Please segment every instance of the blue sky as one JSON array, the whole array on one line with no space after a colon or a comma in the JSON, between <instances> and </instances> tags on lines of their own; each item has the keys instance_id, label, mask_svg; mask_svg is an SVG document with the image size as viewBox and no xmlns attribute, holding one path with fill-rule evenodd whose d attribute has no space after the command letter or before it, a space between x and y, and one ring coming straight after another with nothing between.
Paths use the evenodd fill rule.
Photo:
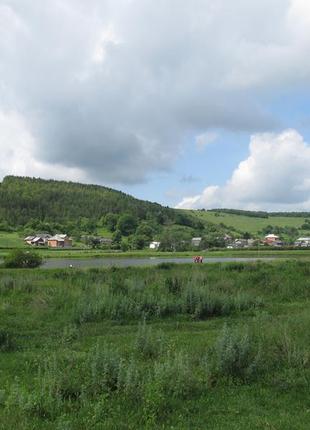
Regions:
<instances>
[{"instance_id":1,"label":"blue sky","mask_svg":"<svg viewBox=\"0 0 310 430\"><path fill-rule=\"evenodd\" d=\"M234 207L248 209L281 210L310 210L310 108L309 104L310 82L310 4L308 0L216 0L198 0L191 2L184 0L95 0L88 2L81 0L56 0L52 2L0 0L0 179L9 173L100 184L123 190L140 198L184 208Z\"/></svg>"}]
</instances>

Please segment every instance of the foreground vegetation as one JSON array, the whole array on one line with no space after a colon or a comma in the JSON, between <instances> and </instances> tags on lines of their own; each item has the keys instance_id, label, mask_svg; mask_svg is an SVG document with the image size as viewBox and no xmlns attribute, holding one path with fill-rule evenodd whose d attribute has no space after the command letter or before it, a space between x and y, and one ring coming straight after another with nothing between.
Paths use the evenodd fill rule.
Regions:
<instances>
[{"instance_id":1,"label":"foreground vegetation","mask_svg":"<svg viewBox=\"0 0 310 430\"><path fill-rule=\"evenodd\" d=\"M0 424L2 429L144 429L275 429L288 430L309 428L310 389L310 268L307 263L292 261L275 263L194 265L174 265L165 263L153 268L137 268L78 271L74 270L0 270L0 276Z\"/></svg>"}]
</instances>

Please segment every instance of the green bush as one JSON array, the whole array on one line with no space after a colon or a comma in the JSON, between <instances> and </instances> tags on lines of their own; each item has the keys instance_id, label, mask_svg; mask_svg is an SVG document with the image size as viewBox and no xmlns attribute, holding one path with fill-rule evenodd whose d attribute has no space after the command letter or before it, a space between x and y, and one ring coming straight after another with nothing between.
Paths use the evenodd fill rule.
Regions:
<instances>
[{"instance_id":1,"label":"green bush","mask_svg":"<svg viewBox=\"0 0 310 430\"><path fill-rule=\"evenodd\" d=\"M164 345L165 341L161 333L153 333L152 329L146 325L145 321L139 326L138 331L135 342L135 349L138 353L140 355L144 358L151 359L159 356L162 352Z\"/></svg>"},{"instance_id":2,"label":"green bush","mask_svg":"<svg viewBox=\"0 0 310 430\"><path fill-rule=\"evenodd\" d=\"M11 333L5 330L1 329L0 330L0 352L8 352L12 351L16 349L16 344L13 337Z\"/></svg>"},{"instance_id":3,"label":"green bush","mask_svg":"<svg viewBox=\"0 0 310 430\"><path fill-rule=\"evenodd\" d=\"M234 380L237 379L244 382L255 379L263 370L264 366L260 346L256 343L254 338L250 336L248 332L234 332L225 325L208 357L209 361L210 378L215 379L223 377Z\"/></svg>"},{"instance_id":4,"label":"green bush","mask_svg":"<svg viewBox=\"0 0 310 430\"><path fill-rule=\"evenodd\" d=\"M8 255L4 257L4 267L7 268L34 268L39 267L42 263L42 257L36 253L31 251L15 250Z\"/></svg>"}]
</instances>

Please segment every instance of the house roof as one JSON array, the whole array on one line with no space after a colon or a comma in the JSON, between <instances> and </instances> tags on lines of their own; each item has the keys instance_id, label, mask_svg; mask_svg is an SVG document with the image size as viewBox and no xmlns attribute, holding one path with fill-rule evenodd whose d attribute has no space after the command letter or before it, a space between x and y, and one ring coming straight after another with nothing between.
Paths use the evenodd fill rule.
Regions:
<instances>
[{"instance_id":1,"label":"house roof","mask_svg":"<svg viewBox=\"0 0 310 430\"><path fill-rule=\"evenodd\" d=\"M300 239L299 237L296 241L298 242L299 241L310 241L310 237L302 237Z\"/></svg>"},{"instance_id":2,"label":"house roof","mask_svg":"<svg viewBox=\"0 0 310 430\"><path fill-rule=\"evenodd\" d=\"M69 240L68 235L64 234L57 234L47 239L52 241L52 240L60 242L63 242L67 237Z\"/></svg>"}]
</instances>

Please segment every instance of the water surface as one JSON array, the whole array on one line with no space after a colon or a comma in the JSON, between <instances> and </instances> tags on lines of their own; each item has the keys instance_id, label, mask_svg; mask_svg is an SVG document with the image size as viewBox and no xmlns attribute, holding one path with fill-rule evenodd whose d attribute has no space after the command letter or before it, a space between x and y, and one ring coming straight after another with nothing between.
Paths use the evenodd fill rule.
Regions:
<instances>
[{"instance_id":1,"label":"water surface","mask_svg":"<svg viewBox=\"0 0 310 430\"><path fill-rule=\"evenodd\" d=\"M103 268L115 266L118 267L143 266L153 266L164 262L181 264L182 263L193 263L193 257L177 257L173 258L155 257L136 258L132 257L124 258L117 257L119 258L110 257L112 258L83 258L79 259L73 258L50 258L45 260L42 266L44 268L52 269L73 267L76 268ZM242 262L268 261L275 260L271 257L262 258L248 257L223 257L213 258L209 257L204 259L202 264L209 263Z\"/></svg>"}]
</instances>

